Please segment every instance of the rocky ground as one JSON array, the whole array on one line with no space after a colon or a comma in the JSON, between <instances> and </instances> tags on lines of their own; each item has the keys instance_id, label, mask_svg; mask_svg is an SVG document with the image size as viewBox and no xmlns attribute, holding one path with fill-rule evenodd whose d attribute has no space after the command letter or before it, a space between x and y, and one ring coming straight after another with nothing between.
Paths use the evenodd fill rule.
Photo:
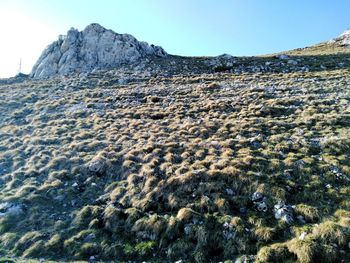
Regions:
<instances>
[{"instance_id":1,"label":"rocky ground","mask_svg":"<svg viewBox=\"0 0 350 263\"><path fill-rule=\"evenodd\" d=\"M100 71L44 80L34 80L23 77L0 81L0 252L3 262L37 260L70 261L75 260L133 262L307 262L349 262L350 254L350 77L349 72L350 58L349 54L322 54L310 56L299 50L297 56L281 54L275 56L238 58L225 55L217 58L186 58L170 56L166 59L157 58L107 71Z\"/></svg>"}]
</instances>

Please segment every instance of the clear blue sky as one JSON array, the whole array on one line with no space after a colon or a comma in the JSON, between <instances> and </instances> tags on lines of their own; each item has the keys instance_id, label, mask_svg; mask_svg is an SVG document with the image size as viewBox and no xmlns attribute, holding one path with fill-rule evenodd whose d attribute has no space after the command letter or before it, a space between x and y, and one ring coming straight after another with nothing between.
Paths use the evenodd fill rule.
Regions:
<instances>
[{"instance_id":1,"label":"clear blue sky","mask_svg":"<svg viewBox=\"0 0 350 263\"><path fill-rule=\"evenodd\" d=\"M1 36L0 51L0 77L15 74L18 67L19 58L23 60L22 70L27 74L44 47L57 38L57 34L65 34L71 26L81 30L90 23L96 22L119 33L130 33L140 40L162 46L168 53L182 55L216 55L227 53L238 56L264 54L306 46L330 39L338 35L350 26L350 0L169 0L29 0L0 0L0 32Z\"/></svg>"}]
</instances>

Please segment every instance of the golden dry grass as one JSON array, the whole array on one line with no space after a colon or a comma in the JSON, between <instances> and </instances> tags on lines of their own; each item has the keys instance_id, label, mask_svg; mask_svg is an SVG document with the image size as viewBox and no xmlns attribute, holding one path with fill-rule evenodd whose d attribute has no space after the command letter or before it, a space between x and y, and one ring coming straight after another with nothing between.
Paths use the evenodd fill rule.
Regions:
<instances>
[{"instance_id":1,"label":"golden dry grass","mask_svg":"<svg viewBox=\"0 0 350 263\"><path fill-rule=\"evenodd\" d=\"M1 203L8 202L23 206L22 216L0 218L0 241L5 253L15 256L56 259L88 259L93 255L104 261L116 259L120 261L157 259L165 261L185 260L201 262L231 260L240 255L257 255L257 262L312 262L326 251L329 255L328 262L339 262L349 255L349 173L350 81L348 69L324 71L277 73L221 73L184 76L163 77L132 81L127 85L116 85L115 76L108 73L94 73L86 77L31 81L0 87L0 195ZM273 216L273 207L279 200L295 206L293 227L278 220ZM250 197L258 190L266 197L267 212L258 212ZM305 240L298 239L302 232L308 233ZM90 168L96 163L102 165L97 169Z\"/></svg>"}]
</instances>

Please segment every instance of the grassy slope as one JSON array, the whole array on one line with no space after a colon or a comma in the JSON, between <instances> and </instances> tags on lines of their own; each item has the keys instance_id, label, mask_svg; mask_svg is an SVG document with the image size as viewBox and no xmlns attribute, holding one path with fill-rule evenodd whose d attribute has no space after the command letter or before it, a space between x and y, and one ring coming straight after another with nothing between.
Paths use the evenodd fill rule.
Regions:
<instances>
[{"instance_id":1,"label":"grassy slope","mask_svg":"<svg viewBox=\"0 0 350 263\"><path fill-rule=\"evenodd\" d=\"M304 48L301 48L293 50L286 52L286 54L294 55L298 56L299 55L315 56L324 55L333 55L337 54L339 55L346 54L350 53L350 47L342 45L336 42L332 43L324 42L319 44L312 46Z\"/></svg>"},{"instance_id":2,"label":"grassy slope","mask_svg":"<svg viewBox=\"0 0 350 263\"><path fill-rule=\"evenodd\" d=\"M349 257L350 205L349 199L350 189L349 133L350 125L350 77L348 69L331 69L346 60L348 56L314 57L304 58L305 53L296 55L310 63L311 72L223 74L199 74L191 76L162 77L138 80L127 85L118 85L116 76L105 74L94 74L78 79L34 81L0 87L0 152L1 200L23 205L25 213L15 217L7 216L0 218L1 250L2 256L60 260L89 259L91 255L101 260L172 261L180 259L201 262L231 260L242 254L257 255L256 262L338 262ZM295 221L290 225L274 218L273 207L279 200L292 205ZM256 190L265 195L268 208L267 212L258 212L250 198ZM90 172L88 168L93 160L103 165L99 173ZM266 58L241 59L240 63L265 63ZM328 70L321 70L319 65L327 63ZM302 232L306 233L304 241L299 238ZM297 216L302 216L306 223L299 221Z\"/></svg>"}]
</instances>

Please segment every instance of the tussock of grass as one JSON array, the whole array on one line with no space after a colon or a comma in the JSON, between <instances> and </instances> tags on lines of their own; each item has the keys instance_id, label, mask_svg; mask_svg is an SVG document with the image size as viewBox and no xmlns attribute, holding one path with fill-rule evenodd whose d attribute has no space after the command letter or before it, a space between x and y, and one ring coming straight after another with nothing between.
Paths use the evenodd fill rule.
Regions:
<instances>
[{"instance_id":1,"label":"tussock of grass","mask_svg":"<svg viewBox=\"0 0 350 263\"><path fill-rule=\"evenodd\" d=\"M319 220L320 216L317 208L308 205L302 204L298 204L295 209L296 213L297 213L303 216L307 222L312 222L310 223L316 222Z\"/></svg>"},{"instance_id":2,"label":"tussock of grass","mask_svg":"<svg viewBox=\"0 0 350 263\"><path fill-rule=\"evenodd\" d=\"M293 262L296 260L293 256L289 251L287 245L282 243L277 243L270 246L266 246L261 248L258 252L256 260L256 262L263 263L272 262L270 263L289 262Z\"/></svg>"},{"instance_id":3,"label":"tussock of grass","mask_svg":"<svg viewBox=\"0 0 350 263\"><path fill-rule=\"evenodd\" d=\"M349 229L347 229L336 223L331 221L325 221L313 229L313 235L314 237L319 239L326 243L331 244L335 243L339 245L340 246L345 246L349 238Z\"/></svg>"},{"instance_id":4,"label":"tussock of grass","mask_svg":"<svg viewBox=\"0 0 350 263\"><path fill-rule=\"evenodd\" d=\"M0 204L21 205L22 213L18 215L7 215L4 207L0 221L0 245L6 255L61 260L87 260L92 256L102 261L160 261L217 262L256 255L256 262L340 262L348 257L350 215L349 158L349 70L338 66L339 62L349 67L348 54L316 57L295 56L290 58L308 67L309 71L294 69L286 61L274 57L238 58L231 68L219 67L220 73L203 74L206 58L177 58L176 68L185 60L194 67L194 75L159 76L152 78L136 78L125 85L119 85L117 76L108 72L96 72L83 77L24 82L0 87ZM290 225L275 218L273 206L281 201L292 206L294 220ZM260 212L251 197L256 192L262 193L267 209ZM249 73L241 69L241 65L251 68ZM328 70L320 70L321 64L327 64Z\"/></svg>"}]
</instances>

